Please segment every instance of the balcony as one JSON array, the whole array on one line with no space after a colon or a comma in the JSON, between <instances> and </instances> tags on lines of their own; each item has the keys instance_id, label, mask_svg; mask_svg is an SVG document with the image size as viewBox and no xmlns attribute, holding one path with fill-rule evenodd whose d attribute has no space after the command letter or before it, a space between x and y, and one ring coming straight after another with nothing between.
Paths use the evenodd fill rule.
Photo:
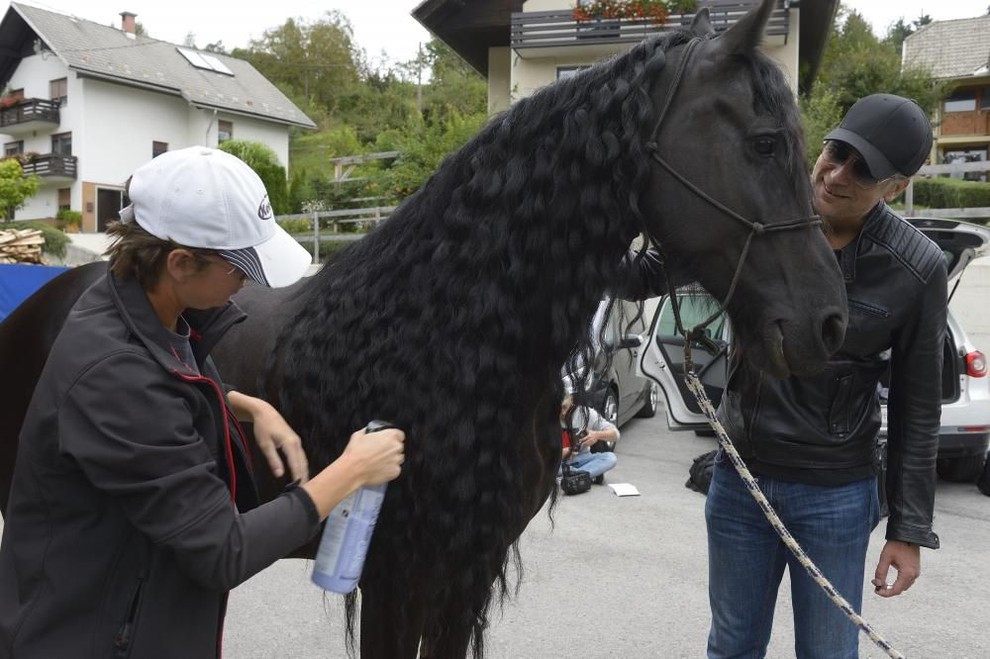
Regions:
<instances>
[{"instance_id":1,"label":"balcony","mask_svg":"<svg viewBox=\"0 0 990 659\"><path fill-rule=\"evenodd\" d=\"M510 44L515 53L522 59L580 55L596 58L624 51L646 38L664 31L690 25L695 13L671 14L663 24L655 24L648 19L637 18L597 19L591 22L574 20L571 7L561 10L512 13ZM698 7L709 7L711 25L719 33L738 22L755 5L745 0L699 0ZM764 33L764 45L786 45L790 27L790 2L784 0L773 10Z\"/></svg>"},{"instance_id":2,"label":"balcony","mask_svg":"<svg viewBox=\"0 0 990 659\"><path fill-rule=\"evenodd\" d=\"M44 182L73 182L77 176L77 158L73 156L67 156L50 153L48 154L22 154L18 155L25 176L35 174L42 178Z\"/></svg>"},{"instance_id":3,"label":"balcony","mask_svg":"<svg viewBox=\"0 0 990 659\"><path fill-rule=\"evenodd\" d=\"M60 122L59 102L37 98L19 100L11 106L0 109L0 132L16 136L39 130L49 130L58 126Z\"/></svg>"},{"instance_id":4,"label":"balcony","mask_svg":"<svg viewBox=\"0 0 990 659\"><path fill-rule=\"evenodd\" d=\"M990 110L975 110L977 111L946 112L942 116L939 134L942 137L983 137L990 136Z\"/></svg>"}]
</instances>

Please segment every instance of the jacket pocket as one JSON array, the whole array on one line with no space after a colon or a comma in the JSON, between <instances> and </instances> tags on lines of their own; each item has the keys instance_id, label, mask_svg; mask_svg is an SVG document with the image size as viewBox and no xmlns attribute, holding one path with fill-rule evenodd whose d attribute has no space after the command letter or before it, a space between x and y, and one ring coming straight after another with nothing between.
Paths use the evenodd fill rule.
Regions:
<instances>
[{"instance_id":1,"label":"jacket pocket","mask_svg":"<svg viewBox=\"0 0 990 659\"><path fill-rule=\"evenodd\" d=\"M853 384L853 374L838 375L833 382L834 390L828 414L828 431L833 436L845 436L850 430L851 399Z\"/></svg>"},{"instance_id":2,"label":"jacket pocket","mask_svg":"<svg viewBox=\"0 0 990 659\"><path fill-rule=\"evenodd\" d=\"M125 620L116 633L114 640L114 658L119 659L124 659L130 656L130 652L133 644L133 637L137 627L138 618L140 613L144 584L144 579L139 579L130 600Z\"/></svg>"}]
</instances>

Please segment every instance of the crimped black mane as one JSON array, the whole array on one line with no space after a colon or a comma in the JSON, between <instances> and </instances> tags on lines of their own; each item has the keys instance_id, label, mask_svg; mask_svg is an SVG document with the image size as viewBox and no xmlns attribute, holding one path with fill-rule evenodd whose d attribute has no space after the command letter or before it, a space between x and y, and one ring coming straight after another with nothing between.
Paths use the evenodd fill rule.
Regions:
<instances>
[{"instance_id":1,"label":"crimped black mane","mask_svg":"<svg viewBox=\"0 0 990 659\"><path fill-rule=\"evenodd\" d=\"M286 323L269 362L268 390L277 393L284 414L305 439L313 467L320 468L341 453L350 433L374 418L390 420L407 431L407 458L402 477L390 485L364 574L364 607L375 597L390 601L398 618L380 624L421 626L424 656L456 656L458 639L473 641L474 656L481 657L495 581L500 603L508 593L508 556L520 570L517 541L529 520L552 493L560 451L560 368L576 347L590 355L589 322L603 293L615 282L620 258L646 225L640 206L651 170L644 144L656 121L653 94L669 49L695 36L678 30L645 42L626 54L547 87L490 122L473 140L448 158L421 190L406 200L380 228L339 255L309 283L298 313ZM754 59L764 101L782 115L794 104L775 102L787 88L774 68ZM349 598L348 621L352 632L354 600Z\"/></svg>"}]
</instances>

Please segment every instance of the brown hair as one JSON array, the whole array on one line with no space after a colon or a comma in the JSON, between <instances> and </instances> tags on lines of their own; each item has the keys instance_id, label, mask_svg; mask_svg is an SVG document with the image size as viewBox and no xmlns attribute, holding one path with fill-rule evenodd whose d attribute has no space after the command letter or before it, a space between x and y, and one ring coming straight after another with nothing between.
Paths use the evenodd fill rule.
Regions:
<instances>
[{"instance_id":1,"label":"brown hair","mask_svg":"<svg viewBox=\"0 0 990 659\"><path fill-rule=\"evenodd\" d=\"M114 276L120 279L135 278L144 290L152 290L164 270L169 253L176 249L185 249L191 252L196 258L199 269L207 268L208 262L206 256L215 254L214 251L184 246L169 240L159 238L147 232L135 222L114 222L108 225L106 232L113 242L103 254L109 258L110 269Z\"/></svg>"}]
</instances>

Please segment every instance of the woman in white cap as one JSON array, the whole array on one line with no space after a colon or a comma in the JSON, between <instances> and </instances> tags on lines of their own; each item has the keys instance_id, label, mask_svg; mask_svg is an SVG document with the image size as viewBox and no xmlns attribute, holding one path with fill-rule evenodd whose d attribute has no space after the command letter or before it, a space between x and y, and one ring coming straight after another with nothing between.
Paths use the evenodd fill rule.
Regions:
<instances>
[{"instance_id":1,"label":"woman in white cap","mask_svg":"<svg viewBox=\"0 0 990 659\"><path fill-rule=\"evenodd\" d=\"M300 278L311 261L308 253L276 224L263 183L244 162L219 150L193 147L164 154L139 168L129 182L130 205L111 229L110 270L78 299L56 340L34 394L23 428L0 551L0 657L219 657L227 591L313 538L331 509L357 487L394 480L401 470L404 437L401 431L357 432L341 457L311 479L299 439L277 411L262 400L225 390L208 353L227 329L244 318L230 299L249 278L267 287L287 286ZM235 417L253 421L260 446L277 476L284 472L283 457L295 482L279 498L259 506L248 451Z\"/></svg>"}]
</instances>

